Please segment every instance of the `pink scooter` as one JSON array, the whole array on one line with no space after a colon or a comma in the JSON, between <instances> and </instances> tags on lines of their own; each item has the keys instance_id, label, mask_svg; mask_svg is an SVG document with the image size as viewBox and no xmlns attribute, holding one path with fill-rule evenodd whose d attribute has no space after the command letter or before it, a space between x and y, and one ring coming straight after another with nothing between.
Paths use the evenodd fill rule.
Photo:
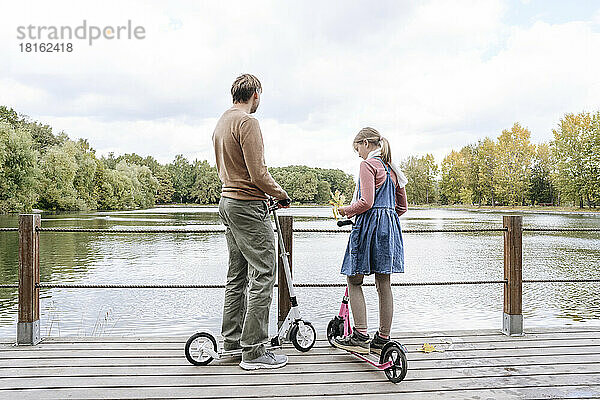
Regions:
<instances>
[{"instance_id":1,"label":"pink scooter","mask_svg":"<svg viewBox=\"0 0 600 400\"><path fill-rule=\"evenodd\" d=\"M408 365L406 356L407 350L405 346L394 340L390 340L382 349L378 360L373 352L365 355L354 352L349 352L362 360L367 362L378 369L383 370L388 380L394 383L399 383L405 378L407 371ZM350 335L352 334L352 329L350 325L349 312L349 306L348 287L346 287L339 314L330 321L327 328L327 337L330 344L335 347L334 342L335 337ZM338 226L342 226L352 224L350 219L345 221L338 221Z\"/></svg>"}]
</instances>

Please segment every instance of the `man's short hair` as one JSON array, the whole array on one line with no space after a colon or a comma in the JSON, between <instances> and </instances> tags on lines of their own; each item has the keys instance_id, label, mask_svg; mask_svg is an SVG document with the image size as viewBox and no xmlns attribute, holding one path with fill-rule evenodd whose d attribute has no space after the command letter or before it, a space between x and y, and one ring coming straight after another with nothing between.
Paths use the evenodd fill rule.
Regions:
<instances>
[{"instance_id":1,"label":"man's short hair","mask_svg":"<svg viewBox=\"0 0 600 400\"><path fill-rule=\"evenodd\" d=\"M248 74L242 74L236 78L231 88L231 92L233 99L233 103L247 103L256 91L257 92L262 89L260 81L254 75Z\"/></svg>"}]
</instances>

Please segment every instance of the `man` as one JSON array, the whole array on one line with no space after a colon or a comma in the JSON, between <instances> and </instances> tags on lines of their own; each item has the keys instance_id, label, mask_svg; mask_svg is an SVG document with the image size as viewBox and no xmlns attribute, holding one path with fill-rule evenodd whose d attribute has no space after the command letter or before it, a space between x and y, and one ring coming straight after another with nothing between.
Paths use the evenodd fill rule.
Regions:
<instances>
[{"instance_id":1,"label":"man","mask_svg":"<svg viewBox=\"0 0 600 400\"><path fill-rule=\"evenodd\" d=\"M268 337L269 315L275 277L275 250L274 235L266 200L268 195L280 200L289 200L287 193L276 183L269 173L265 164L262 134L257 120L252 115L259 106L262 88L258 79L249 73L237 77L232 86L233 106L223 114L217 123L213 136L217 170L223 184L219 206L220 217L226 228L226 236L229 253L229 263L226 286L222 330L225 351L242 348L241 368L249 370L263 368L278 368L287 365L287 356L274 354L265 347Z\"/></svg>"}]
</instances>

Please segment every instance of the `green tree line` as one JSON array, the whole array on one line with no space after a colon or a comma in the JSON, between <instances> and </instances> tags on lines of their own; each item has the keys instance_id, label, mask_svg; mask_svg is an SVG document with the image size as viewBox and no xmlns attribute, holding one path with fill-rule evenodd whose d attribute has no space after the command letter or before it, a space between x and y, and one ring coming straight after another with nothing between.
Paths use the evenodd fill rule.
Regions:
<instances>
[{"instance_id":1,"label":"green tree line","mask_svg":"<svg viewBox=\"0 0 600 400\"><path fill-rule=\"evenodd\" d=\"M215 167L205 160L195 160L191 162L182 155L177 155L171 163L161 164L151 156L143 157L134 153L116 156L112 153L99 157L86 139L72 140L63 132L55 134L50 126L39 123L4 106L0 106L0 212L27 211L37 207L46 210L118 210L150 207L156 204L181 203L216 204L220 198L221 184ZM337 169L310 168L305 166L270 168L271 173L297 203L327 203L331 191L339 190L350 198L354 189L353 177Z\"/></svg>"},{"instance_id":2,"label":"green tree line","mask_svg":"<svg viewBox=\"0 0 600 400\"><path fill-rule=\"evenodd\" d=\"M409 202L413 204L432 204L499 205L515 206L530 205L571 205L593 207L600 205L600 111L595 113L583 112L576 114L565 114L553 131L553 140L538 145L531 143L531 132L517 123L505 130L495 139L487 137L446 155L438 167L431 154L421 157L410 157L402 162L402 167L408 178L407 193Z\"/></svg>"},{"instance_id":3,"label":"green tree line","mask_svg":"<svg viewBox=\"0 0 600 400\"><path fill-rule=\"evenodd\" d=\"M72 140L63 132L54 135L51 127L19 114L11 108L0 106L0 212L26 211L36 207L46 210L108 210L146 208L157 204L180 203L215 204L219 201L221 185L216 169L205 160L190 161L178 154L171 163L162 164L152 157L133 154L98 156L85 139ZM531 132L517 123L505 130L495 139L489 137L449 153L438 166L432 154L420 157L412 156L403 160L400 164L408 179L407 192L409 204L521 205L534 204L574 205L594 207L600 204L600 111L595 113L565 114L553 131L553 141L536 145L530 142ZM337 169L326 169L303 166L269 168L272 175L290 195L295 202L309 204L327 204L331 193L338 190L350 200L355 186L352 176Z\"/></svg>"}]
</instances>

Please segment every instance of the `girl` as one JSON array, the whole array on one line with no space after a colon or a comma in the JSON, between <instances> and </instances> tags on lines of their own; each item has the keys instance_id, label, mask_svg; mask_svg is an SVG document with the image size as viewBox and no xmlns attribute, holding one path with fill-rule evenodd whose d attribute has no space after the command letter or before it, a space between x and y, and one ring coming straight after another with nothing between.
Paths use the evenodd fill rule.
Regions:
<instances>
[{"instance_id":1,"label":"girl","mask_svg":"<svg viewBox=\"0 0 600 400\"><path fill-rule=\"evenodd\" d=\"M407 180L404 174L392 163L389 143L377 130L368 127L362 129L356 136L353 143L354 150L365 160L361 162L358 183L351 206L339 208L340 214L349 218L357 215L349 240L343 262L341 273L347 275L350 303L355 325L352 335L334 339L335 346L347 350L365 354L371 351L380 353L382 348L389 340L393 311L393 299L390 280L391 273L404 273L404 260L403 243L399 218L407 209L407 201L405 187ZM366 306L362 290L363 276L374 274L379 300L379 329L370 343L367 328Z\"/></svg>"}]
</instances>

